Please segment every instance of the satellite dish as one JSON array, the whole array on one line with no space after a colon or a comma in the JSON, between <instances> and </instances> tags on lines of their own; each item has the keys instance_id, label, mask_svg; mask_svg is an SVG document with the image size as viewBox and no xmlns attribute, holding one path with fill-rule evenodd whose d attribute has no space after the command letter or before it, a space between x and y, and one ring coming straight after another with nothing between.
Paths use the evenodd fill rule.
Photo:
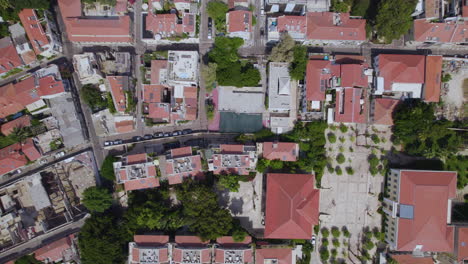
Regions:
<instances>
[{"instance_id":1,"label":"satellite dish","mask_svg":"<svg viewBox=\"0 0 468 264\"><path fill-rule=\"evenodd\" d=\"M144 3L142 6L142 9L146 11L148 8L149 7L148 4Z\"/></svg>"},{"instance_id":2,"label":"satellite dish","mask_svg":"<svg viewBox=\"0 0 468 264\"><path fill-rule=\"evenodd\" d=\"M161 35L159 34L155 34L154 37L155 40L161 40Z\"/></svg>"}]
</instances>

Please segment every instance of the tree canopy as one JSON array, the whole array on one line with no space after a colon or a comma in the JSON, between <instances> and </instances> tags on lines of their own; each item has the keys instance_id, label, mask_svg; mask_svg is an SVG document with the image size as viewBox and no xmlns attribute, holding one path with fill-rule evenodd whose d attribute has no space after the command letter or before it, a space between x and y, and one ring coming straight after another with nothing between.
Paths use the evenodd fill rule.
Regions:
<instances>
[{"instance_id":1,"label":"tree canopy","mask_svg":"<svg viewBox=\"0 0 468 264\"><path fill-rule=\"evenodd\" d=\"M32 8L30 9L44 10L49 9L50 5L50 0L0 0L0 15L4 21L9 21L14 22L19 21L18 13L23 9L27 9Z\"/></svg>"},{"instance_id":2,"label":"tree canopy","mask_svg":"<svg viewBox=\"0 0 468 264\"><path fill-rule=\"evenodd\" d=\"M14 264L41 264L44 263L40 261L35 258L34 254L30 255L25 255L14 261Z\"/></svg>"},{"instance_id":3,"label":"tree canopy","mask_svg":"<svg viewBox=\"0 0 468 264\"><path fill-rule=\"evenodd\" d=\"M253 64L247 61L241 61L237 52L238 48L243 45L244 41L240 38L216 37L213 49L207 54L212 63L216 63L216 79L220 85L227 86L245 87L252 86L257 86L261 78L259 71L253 67Z\"/></svg>"},{"instance_id":4,"label":"tree canopy","mask_svg":"<svg viewBox=\"0 0 468 264\"><path fill-rule=\"evenodd\" d=\"M283 35L282 33L279 43L275 46L274 46L269 57L269 60L275 62L292 62L294 58L293 51L293 49L296 45L294 40L289 34L285 33Z\"/></svg>"},{"instance_id":5,"label":"tree canopy","mask_svg":"<svg viewBox=\"0 0 468 264\"><path fill-rule=\"evenodd\" d=\"M220 186L225 188L232 192L238 192L240 187L239 181L240 179L239 175L229 174L225 175L220 175L218 183Z\"/></svg>"},{"instance_id":6,"label":"tree canopy","mask_svg":"<svg viewBox=\"0 0 468 264\"><path fill-rule=\"evenodd\" d=\"M107 101L105 98L105 94L98 90L94 85L88 84L84 85L81 89L80 94L83 100L90 108L94 109L98 109L107 107Z\"/></svg>"},{"instance_id":7,"label":"tree canopy","mask_svg":"<svg viewBox=\"0 0 468 264\"><path fill-rule=\"evenodd\" d=\"M295 80L303 80L304 78L308 60L307 55L307 47L300 45L296 45L293 49L293 60L291 64L289 69L291 78Z\"/></svg>"},{"instance_id":8,"label":"tree canopy","mask_svg":"<svg viewBox=\"0 0 468 264\"><path fill-rule=\"evenodd\" d=\"M122 228L123 221L121 222L109 215L93 215L88 219L87 219L78 236L78 244L80 251L81 262L84 264L108 264L123 263L125 260L124 248L128 247L128 242L132 238L125 232L127 228Z\"/></svg>"},{"instance_id":9,"label":"tree canopy","mask_svg":"<svg viewBox=\"0 0 468 264\"><path fill-rule=\"evenodd\" d=\"M109 208L112 204L112 196L107 189L98 187L88 187L83 193L84 198L83 199L83 203L87 209L93 212L103 212Z\"/></svg>"},{"instance_id":10,"label":"tree canopy","mask_svg":"<svg viewBox=\"0 0 468 264\"><path fill-rule=\"evenodd\" d=\"M410 29L413 21L411 14L414 12L417 1L415 0L381 0L378 8L378 12L376 16L376 21L375 28L377 32L378 37L384 39L386 43L391 43L393 39L398 39Z\"/></svg>"},{"instance_id":11,"label":"tree canopy","mask_svg":"<svg viewBox=\"0 0 468 264\"><path fill-rule=\"evenodd\" d=\"M115 174L113 166L113 163L117 161L117 160L118 159L111 155L108 155L104 160L102 166L101 164L101 168L100 173L102 177L110 181L115 181Z\"/></svg>"},{"instance_id":12,"label":"tree canopy","mask_svg":"<svg viewBox=\"0 0 468 264\"><path fill-rule=\"evenodd\" d=\"M226 209L220 208L217 201L217 197L216 193L206 186L188 180L183 183L177 191L177 198L181 201L183 209L182 210L183 214L188 218L190 222L188 226L190 231L195 232L198 236L204 240L211 240L228 234L231 230L233 226L233 220L230 212Z\"/></svg>"},{"instance_id":13,"label":"tree canopy","mask_svg":"<svg viewBox=\"0 0 468 264\"><path fill-rule=\"evenodd\" d=\"M393 117L394 121L393 134L396 140L402 144L404 151L411 155L416 155L423 156L427 158L442 158L446 157L450 154L457 152L462 142L461 137L455 131L448 129L454 125L453 122L442 119L436 119L433 105L425 103L419 100L407 100L398 106L394 113Z\"/></svg>"},{"instance_id":14,"label":"tree canopy","mask_svg":"<svg viewBox=\"0 0 468 264\"><path fill-rule=\"evenodd\" d=\"M225 31L226 21L226 13L228 12L229 8L227 4L222 1L218 0L214 0L209 2L208 1L207 9L208 15L212 18L213 18L215 26L218 32L223 32Z\"/></svg>"}]
</instances>

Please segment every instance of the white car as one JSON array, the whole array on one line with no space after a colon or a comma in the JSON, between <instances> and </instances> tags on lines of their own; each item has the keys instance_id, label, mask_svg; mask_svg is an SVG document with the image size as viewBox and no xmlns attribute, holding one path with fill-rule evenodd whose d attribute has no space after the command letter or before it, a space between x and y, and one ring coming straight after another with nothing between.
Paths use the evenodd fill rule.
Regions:
<instances>
[{"instance_id":1,"label":"white car","mask_svg":"<svg viewBox=\"0 0 468 264\"><path fill-rule=\"evenodd\" d=\"M316 237L317 236L313 235L310 241L312 245L315 245L316 243Z\"/></svg>"},{"instance_id":2,"label":"white car","mask_svg":"<svg viewBox=\"0 0 468 264\"><path fill-rule=\"evenodd\" d=\"M56 154L55 153L55 158L57 158L57 159L62 157L65 156L65 152L62 151L60 152Z\"/></svg>"}]
</instances>

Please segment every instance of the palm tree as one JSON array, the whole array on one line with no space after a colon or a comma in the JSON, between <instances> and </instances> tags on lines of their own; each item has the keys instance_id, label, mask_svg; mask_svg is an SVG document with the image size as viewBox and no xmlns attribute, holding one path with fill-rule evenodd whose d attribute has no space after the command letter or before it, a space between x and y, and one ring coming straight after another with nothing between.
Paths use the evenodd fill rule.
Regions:
<instances>
[{"instance_id":1,"label":"palm tree","mask_svg":"<svg viewBox=\"0 0 468 264\"><path fill-rule=\"evenodd\" d=\"M24 143L27 138L30 137L31 133L30 129L27 127L15 127L9 137L17 142Z\"/></svg>"}]
</instances>

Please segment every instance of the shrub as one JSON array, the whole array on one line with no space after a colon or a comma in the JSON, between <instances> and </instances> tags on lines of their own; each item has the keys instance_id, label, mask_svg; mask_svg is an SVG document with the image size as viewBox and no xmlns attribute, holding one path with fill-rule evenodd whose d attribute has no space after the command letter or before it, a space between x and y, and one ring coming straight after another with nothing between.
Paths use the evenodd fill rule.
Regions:
<instances>
[{"instance_id":1,"label":"shrub","mask_svg":"<svg viewBox=\"0 0 468 264\"><path fill-rule=\"evenodd\" d=\"M341 153L339 153L336 158L336 161L340 164L344 163L346 161L345 156Z\"/></svg>"},{"instance_id":2,"label":"shrub","mask_svg":"<svg viewBox=\"0 0 468 264\"><path fill-rule=\"evenodd\" d=\"M324 226L321 230L321 233L322 237L327 238L329 237L329 230L325 227Z\"/></svg>"},{"instance_id":3,"label":"shrub","mask_svg":"<svg viewBox=\"0 0 468 264\"><path fill-rule=\"evenodd\" d=\"M340 243L338 239L333 239L332 243L334 247L337 247L335 248L340 247Z\"/></svg>"},{"instance_id":4,"label":"shrub","mask_svg":"<svg viewBox=\"0 0 468 264\"><path fill-rule=\"evenodd\" d=\"M342 124L340 124L339 128L342 133L346 133L348 131L348 127L346 125Z\"/></svg>"},{"instance_id":5,"label":"shrub","mask_svg":"<svg viewBox=\"0 0 468 264\"><path fill-rule=\"evenodd\" d=\"M337 238L340 237L341 233L338 227L332 227L331 232L333 236L333 237Z\"/></svg>"},{"instance_id":6,"label":"shrub","mask_svg":"<svg viewBox=\"0 0 468 264\"><path fill-rule=\"evenodd\" d=\"M325 262L329 259L330 255L330 253L326 247L322 247L319 252L320 252L320 257L323 262Z\"/></svg>"},{"instance_id":7,"label":"shrub","mask_svg":"<svg viewBox=\"0 0 468 264\"><path fill-rule=\"evenodd\" d=\"M104 160L102 165L101 168L100 173L102 177L110 181L114 181L115 180L115 176L114 172L113 163L117 161L117 160L118 159L111 155L108 155Z\"/></svg>"},{"instance_id":8,"label":"shrub","mask_svg":"<svg viewBox=\"0 0 468 264\"><path fill-rule=\"evenodd\" d=\"M335 249L331 249L331 256L334 258L336 258L337 254L337 250Z\"/></svg>"},{"instance_id":9,"label":"shrub","mask_svg":"<svg viewBox=\"0 0 468 264\"><path fill-rule=\"evenodd\" d=\"M324 247L328 247L329 243L328 239L324 238L323 240L322 238L322 246Z\"/></svg>"},{"instance_id":10,"label":"shrub","mask_svg":"<svg viewBox=\"0 0 468 264\"><path fill-rule=\"evenodd\" d=\"M327 168L330 173L334 173L335 171L335 169L329 164L328 163Z\"/></svg>"},{"instance_id":11,"label":"shrub","mask_svg":"<svg viewBox=\"0 0 468 264\"><path fill-rule=\"evenodd\" d=\"M112 204L112 196L108 191L107 189L102 188L93 186L86 189L83 193L83 201L82 201L85 207L89 210L95 212L99 212L101 213L108 209Z\"/></svg>"},{"instance_id":12,"label":"shrub","mask_svg":"<svg viewBox=\"0 0 468 264\"><path fill-rule=\"evenodd\" d=\"M374 134L371 135L371 139L375 144L379 144L380 143L380 139L379 139L378 135Z\"/></svg>"},{"instance_id":13,"label":"shrub","mask_svg":"<svg viewBox=\"0 0 468 264\"><path fill-rule=\"evenodd\" d=\"M342 229L343 235L347 238L351 237L350 236L350 233L348 229L347 230L346 226L343 226Z\"/></svg>"},{"instance_id":14,"label":"shrub","mask_svg":"<svg viewBox=\"0 0 468 264\"><path fill-rule=\"evenodd\" d=\"M338 166L336 166L335 171L337 175L342 175L343 174L342 169Z\"/></svg>"},{"instance_id":15,"label":"shrub","mask_svg":"<svg viewBox=\"0 0 468 264\"><path fill-rule=\"evenodd\" d=\"M339 137L340 142L343 143L347 140L343 137Z\"/></svg>"},{"instance_id":16,"label":"shrub","mask_svg":"<svg viewBox=\"0 0 468 264\"><path fill-rule=\"evenodd\" d=\"M442 78L442 82L446 83L444 82L449 82L452 78L452 76L448 73L446 74L444 74Z\"/></svg>"},{"instance_id":17,"label":"shrub","mask_svg":"<svg viewBox=\"0 0 468 264\"><path fill-rule=\"evenodd\" d=\"M372 250L374 247L375 246L373 242L369 240L364 244L364 248L368 250Z\"/></svg>"},{"instance_id":18,"label":"shrub","mask_svg":"<svg viewBox=\"0 0 468 264\"><path fill-rule=\"evenodd\" d=\"M346 167L346 171L348 175L353 175L354 173L354 171L352 167Z\"/></svg>"},{"instance_id":19,"label":"shrub","mask_svg":"<svg viewBox=\"0 0 468 264\"><path fill-rule=\"evenodd\" d=\"M336 143L336 136L335 134L330 132L330 133L327 134L328 141L331 143Z\"/></svg>"}]
</instances>

